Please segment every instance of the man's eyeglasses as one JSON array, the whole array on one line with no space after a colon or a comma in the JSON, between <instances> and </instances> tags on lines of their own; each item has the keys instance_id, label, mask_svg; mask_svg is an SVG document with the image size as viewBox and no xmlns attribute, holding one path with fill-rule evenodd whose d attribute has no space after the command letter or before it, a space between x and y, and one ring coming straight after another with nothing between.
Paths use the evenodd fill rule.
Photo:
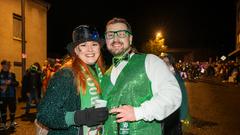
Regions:
<instances>
[{"instance_id":1,"label":"man's eyeglasses","mask_svg":"<svg viewBox=\"0 0 240 135\"><path fill-rule=\"evenodd\" d=\"M109 31L105 33L105 38L108 39L112 39L115 37L115 33L119 38L124 38L128 36L129 34L133 34L132 33L126 30L119 30L117 31Z\"/></svg>"}]
</instances>

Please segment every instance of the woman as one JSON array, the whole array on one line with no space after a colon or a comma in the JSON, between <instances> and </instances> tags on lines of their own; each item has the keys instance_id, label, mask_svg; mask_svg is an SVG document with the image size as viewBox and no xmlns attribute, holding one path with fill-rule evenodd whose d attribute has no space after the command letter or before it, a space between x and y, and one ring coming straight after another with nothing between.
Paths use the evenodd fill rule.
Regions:
<instances>
[{"instance_id":1,"label":"woman","mask_svg":"<svg viewBox=\"0 0 240 135\"><path fill-rule=\"evenodd\" d=\"M48 135L96 135L100 134L101 130L100 125L106 120L108 115L108 111L106 107L98 108L94 108L94 101L101 98L101 92L99 84L101 80L103 70L103 66L100 49L101 49L100 43L101 41L99 37L98 32L93 28L89 26L85 25L81 25L73 30L73 42L67 45L67 49L71 55L72 59L63 65L63 67L54 74L49 83L47 90L46 95L41 102L38 107L37 121L43 126L48 127Z\"/></svg>"}]
</instances>

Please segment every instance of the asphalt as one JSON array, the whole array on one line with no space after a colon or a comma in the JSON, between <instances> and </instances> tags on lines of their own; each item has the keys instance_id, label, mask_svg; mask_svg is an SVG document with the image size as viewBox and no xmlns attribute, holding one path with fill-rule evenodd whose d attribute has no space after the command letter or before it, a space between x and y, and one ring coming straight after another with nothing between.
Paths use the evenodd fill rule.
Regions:
<instances>
[{"instance_id":1,"label":"asphalt","mask_svg":"<svg viewBox=\"0 0 240 135\"><path fill-rule=\"evenodd\" d=\"M183 135L240 135L239 124L240 126L240 120L239 122L240 117L239 113L240 113L239 103L240 95L240 86L236 84L232 83L223 83L221 79L208 77L206 78L202 78L197 81L187 81L186 84L186 89L187 87L189 105L190 115L192 119L189 127Z\"/></svg>"}]
</instances>

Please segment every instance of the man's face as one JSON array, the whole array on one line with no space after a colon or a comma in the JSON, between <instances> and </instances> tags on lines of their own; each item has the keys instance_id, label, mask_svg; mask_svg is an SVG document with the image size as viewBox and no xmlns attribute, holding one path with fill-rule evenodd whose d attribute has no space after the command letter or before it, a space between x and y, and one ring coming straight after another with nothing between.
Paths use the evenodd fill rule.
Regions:
<instances>
[{"instance_id":1,"label":"man's face","mask_svg":"<svg viewBox=\"0 0 240 135\"><path fill-rule=\"evenodd\" d=\"M91 65L95 64L100 55L100 44L98 42L92 41L88 41L83 43L82 43L75 47L74 50L78 57L85 63L89 65Z\"/></svg>"},{"instance_id":2,"label":"man's face","mask_svg":"<svg viewBox=\"0 0 240 135\"><path fill-rule=\"evenodd\" d=\"M4 71L9 71L11 66L11 65L8 61L8 63L2 65L3 72Z\"/></svg>"},{"instance_id":3,"label":"man's face","mask_svg":"<svg viewBox=\"0 0 240 135\"><path fill-rule=\"evenodd\" d=\"M105 38L106 40L107 48L112 55L117 56L123 54L130 46L132 42L132 35L128 33L127 28L127 26L123 23L114 23L116 24L111 24L107 26L106 30L106 34ZM107 38L107 34L109 34L109 33L113 34L110 36L113 38ZM122 34L122 37L119 37L119 35L121 36ZM119 33L116 33L117 32ZM125 34L127 35L124 35Z\"/></svg>"}]
</instances>

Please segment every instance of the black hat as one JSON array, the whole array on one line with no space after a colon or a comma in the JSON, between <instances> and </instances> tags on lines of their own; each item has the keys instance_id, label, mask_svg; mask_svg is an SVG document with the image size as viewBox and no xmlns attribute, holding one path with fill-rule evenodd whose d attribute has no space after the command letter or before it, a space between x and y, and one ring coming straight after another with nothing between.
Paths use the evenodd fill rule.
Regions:
<instances>
[{"instance_id":1,"label":"black hat","mask_svg":"<svg viewBox=\"0 0 240 135\"><path fill-rule=\"evenodd\" d=\"M101 42L98 32L95 27L93 27L86 25L81 25L77 27L73 30L72 37L73 42L68 44L67 47L66 47L69 53L72 54L75 47L81 43L89 41L95 41L100 43Z\"/></svg>"},{"instance_id":2,"label":"black hat","mask_svg":"<svg viewBox=\"0 0 240 135\"><path fill-rule=\"evenodd\" d=\"M10 62L6 60L2 60L1 63L1 65L6 65L10 63Z\"/></svg>"}]
</instances>

